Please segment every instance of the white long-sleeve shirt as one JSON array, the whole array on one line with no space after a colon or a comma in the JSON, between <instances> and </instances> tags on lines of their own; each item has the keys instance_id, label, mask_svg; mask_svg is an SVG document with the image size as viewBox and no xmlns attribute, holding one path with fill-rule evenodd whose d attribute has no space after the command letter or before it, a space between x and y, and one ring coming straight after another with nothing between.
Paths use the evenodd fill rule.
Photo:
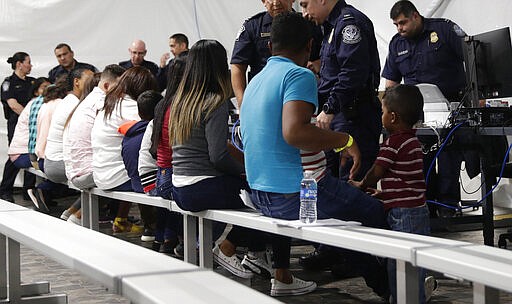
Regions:
<instances>
[{"instance_id":1,"label":"white long-sleeve shirt","mask_svg":"<svg viewBox=\"0 0 512 304\"><path fill-rule=\"evenodd\" d=\"M119 126L129 121L133 120L140 121L138 113L137 102L126 95L122 101L117 104L110 118L105 121L105 113L103 110L98 113L95 120L91 135L93 152L93 174L94 180L98 188L106 190L114 188L128 181L129 177L125 168L121 153L123 136L118 130Z\"/></svg>"},{"instance_id":2,"label":"white long-sleeve shirt","mask_svg":"<svg viewBox=\"0 0 512 304\"><path fill-rule=\"evenodd\" d=\"M91 173L93 170L93 150L91 140L91 133L98 110L103 108L105 96L105 92L96 86L78 106L64 131L63 140L63 159L65 164L66 174L69 181L76 177Z\"/></svg>"}]
</instances>

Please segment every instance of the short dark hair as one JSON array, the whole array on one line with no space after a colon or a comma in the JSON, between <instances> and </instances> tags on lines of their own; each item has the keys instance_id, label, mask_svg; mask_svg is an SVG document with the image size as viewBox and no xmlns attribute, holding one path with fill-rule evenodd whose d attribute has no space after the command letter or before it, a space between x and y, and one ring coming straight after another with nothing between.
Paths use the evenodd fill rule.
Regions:
<instances>
[{"instance_id":1,"label":"short dark hair","mask_svg":"<svg viewBox=\"0 0 512 304\"><path fill-rule=\"evenodd\" d=\"M55 48L54 50L60 49L64 47L67 47L70 52L73 52L71 48L68 44L64 43L59 43Z\"/></svg>"},{"instance_id":2,"label":"short dark hair","mask_svg":"<svg viewBox=\"0 0 512 304\"><path fill-rule=\"evenodd\" d=\"M31 91L31 97L33 96L37 96L34 94L36 94L40 86L45 82L51 83L49 79L46 77L40 77L36 79L35 79L32 84Z\"/></svg>"},{"instance_id":3,"label":"short dark hair","mask_svg":"<svg viewBox=\"0 0 512 304\"><path fill-rule=\"evenodd\" d=\"M83 68L79 68L77 69L73 69L73 70L69 72L68 81L68 89L69 91L73 90L74 84L74 79L81 79L85 70L89 70L90 69ZM92 72L94 72L93 70Z\"/></svg>"},{"instance_id":4,"label":"short dark hair","mask_svg":"<svg viewBox=\"0 0 512 304\"><path fill-rule=\"evenodd\" d=\"M155 108L158 103L162 100L163 96L159 92L152 90L147 90L140 94L137 99L138 113L142 120L148 121L154 118L155 114Z\"/></svg>"},{"instance_id":5,"label":"short dark hair","mask_svg":"<svg viewBox=\"0 0 512 304\"><path fill-rule=\"evenodd\" d=\"M114 80L121 76L126 70L126 69L117 64L110 64L105 67L101 74L101 78L103 79L110 80Z\"/></svg>"},{"instance_id":6,"label":"short dark hair","mask_svg":"<svg viewBox=\"0 0 512 304\"><path fill-rule=\"evenodd\" d=\"M390 11L390 18L394 20L395 19L401 14L408 18L415 12L419 13L417 9L412 2L411 2L407 0L401 0L396 2L393 6Z\"/></svg>"},{"instance_id":7,"label":"short dark hair","mask_svg":"<svg viewBox=\"0 0 512 304\"><path fill-rule=\"evenodd\" d=\"M272 45L272 50L277 52L285 50L295 52L299 52L305 48L312 37L312 24L304 18L299 13L293 12L287 12L277 15L273 20L271 28L270 38Z\"/></svg>"},{"instance_id":8,"label":"short dark hair","mask_svg":"<svg viewBox=\"0 0 512 304\"><path fill-rule=\"evenodd\" d=\"M423 103L424 105L423 97L418 87L411 85L404 85L400 84L393 87L387 88L383 96L382 101L389 111L397 113L402 121L411 127L421 119L423 111Z\"/></svg>"},{"instance_id":9,"label":"short dark hair","mask_svg":"<svg viewBox=\"0 0 512 304\"><path fill-rule=\"evenodd\" d=\"M16 52L13 56L8 58L6 63L10 63L13 70L17 69L16 68L16 63L25 61L26 57L30 56L25 52Z\"/></svg>"},{"instance_id":10,"label":"short dark hair","mask_svg":"<svg viewBox=\"0 0 512 304\"><path fill-rule=\"evenodd\" d=\"M178 43L185 43L187 50L189 46L189 41L186 35L185 35L181 33L176 33L176 34L171 35L169 39L173 39Z\"/></svg>"}]
</instances>

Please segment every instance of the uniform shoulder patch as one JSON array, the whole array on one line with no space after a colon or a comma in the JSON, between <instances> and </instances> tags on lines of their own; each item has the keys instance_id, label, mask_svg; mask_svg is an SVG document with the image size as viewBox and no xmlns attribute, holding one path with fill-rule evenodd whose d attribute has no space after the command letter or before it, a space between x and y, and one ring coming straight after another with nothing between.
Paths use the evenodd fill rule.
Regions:
<instances>
[{"instance_id":1,"label":"uniform shoulder patch","mask_svg":"<svg viewBox=\"0 0 512 304\"><path fill-rule=\"evenodd\" d=\"M361 31L359 27L355 25L351 24L346 26L342 29L343 42L347 44L355 44L360 42L362 38L361 35Z\"/></svg>"},{"instance_id":2,"label":"uniform shoulder patch","mask_svg":"<svg viewBox=\"0 0 512 304\"><path fill-rule=\"evenodd\" d=\"M456 36L462 37L466 36L466 33L456 24L454 24L453 27L454 32L458 35Z\"/></svg>"},{"instance_id":3,"label":"uniform shoulder patch","mask_svg":"<svg viewBox=\"0 0 512 304\"><path fill-rule=\"evenodd\" d=\"M236 39L234 40L238 41L240 36L245 30L245 22L240 28L237 33L236 35Z\"/></svg>"},{"instance_id":4,"label":"uniform shoulder patch","mask_svg":"<svg viewBox=\"0 0 512 304\"><path fill-rule=\"evenodd\" d=\"M8 91L10 86L10 82L6 80L5 80L2 85L2 89L4 92Z\"/></svg>"}]
</instances>

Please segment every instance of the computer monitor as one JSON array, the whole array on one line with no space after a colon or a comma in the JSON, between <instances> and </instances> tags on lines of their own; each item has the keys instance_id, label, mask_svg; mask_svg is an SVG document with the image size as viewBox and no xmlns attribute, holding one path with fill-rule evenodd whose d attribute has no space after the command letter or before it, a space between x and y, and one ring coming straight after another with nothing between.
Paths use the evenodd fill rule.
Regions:
<instances>
[{"instance_id":1,"label":"computer monitor","mask_svg":"<svg viewBox=\"0 0 512 304\"><path fill-rule=\"evenodd\" d=\"M507 26L506 28L499 29L472 36L467 36L463 42L463 47L468 95L469 99L466 99L466 105L473 107L479 107L479 100L482 99L512 97L512 49L510 35L510 30Z\"/></svg>"}]
</instances>

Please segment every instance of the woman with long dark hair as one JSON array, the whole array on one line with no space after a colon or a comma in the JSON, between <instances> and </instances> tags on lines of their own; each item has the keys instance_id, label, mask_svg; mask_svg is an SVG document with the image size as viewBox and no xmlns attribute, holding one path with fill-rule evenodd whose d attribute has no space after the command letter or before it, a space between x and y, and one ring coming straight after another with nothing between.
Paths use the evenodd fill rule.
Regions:
<instances>
[{"instance_id":1,"label":"woman with long dark hair","mask_svg":"<svg viewBox=\"0 0 512 304\"><path fill-rule=\"evenodd\" d=\"M232 209L245 207L239 195L241 189L248 186L241 176L244 171L243 164L232 158L228 151L228 103L232 93L226 51L217 40L200 40L190 49L183 78L175 94L171 107L169 125L169 138L172 145L172 158L173 172L172 179L174 200L183 209L195 212L208 209ZM252 272L243 267L235 254L236 245L249 239L262 241L261 237L255 237L257 232L241 227L235 226L221 243L213 249L214 260L234 274L244 278L252 277ZM264 251L264 243L258 244L249 244L251 251Z\"/></svg>"},{"instance_id":2,"label":"woman with long dark hair","mask_svg":"<svg viewBox=\"0 0 512 304\"><path fill-rule=\"evenodd\" d=\"M103 108L96 117L91 134L93 153L93 173L94 181L98 188L105 190L133 191L130 179L125 168L121 153L123 136L118 130L121 125L132 120L139 121L140 119L136 100L141 93L148 90L155 90L158 88L157 83L150 71L143 67L134 67L127 70L120 78L118 82L106 95ZM119 207L113 226L114 233L135 231L131 224L127 219L130 203L122 202ZM141 230L143 228L136 226Z\"/></svg>"}]
</instances>

